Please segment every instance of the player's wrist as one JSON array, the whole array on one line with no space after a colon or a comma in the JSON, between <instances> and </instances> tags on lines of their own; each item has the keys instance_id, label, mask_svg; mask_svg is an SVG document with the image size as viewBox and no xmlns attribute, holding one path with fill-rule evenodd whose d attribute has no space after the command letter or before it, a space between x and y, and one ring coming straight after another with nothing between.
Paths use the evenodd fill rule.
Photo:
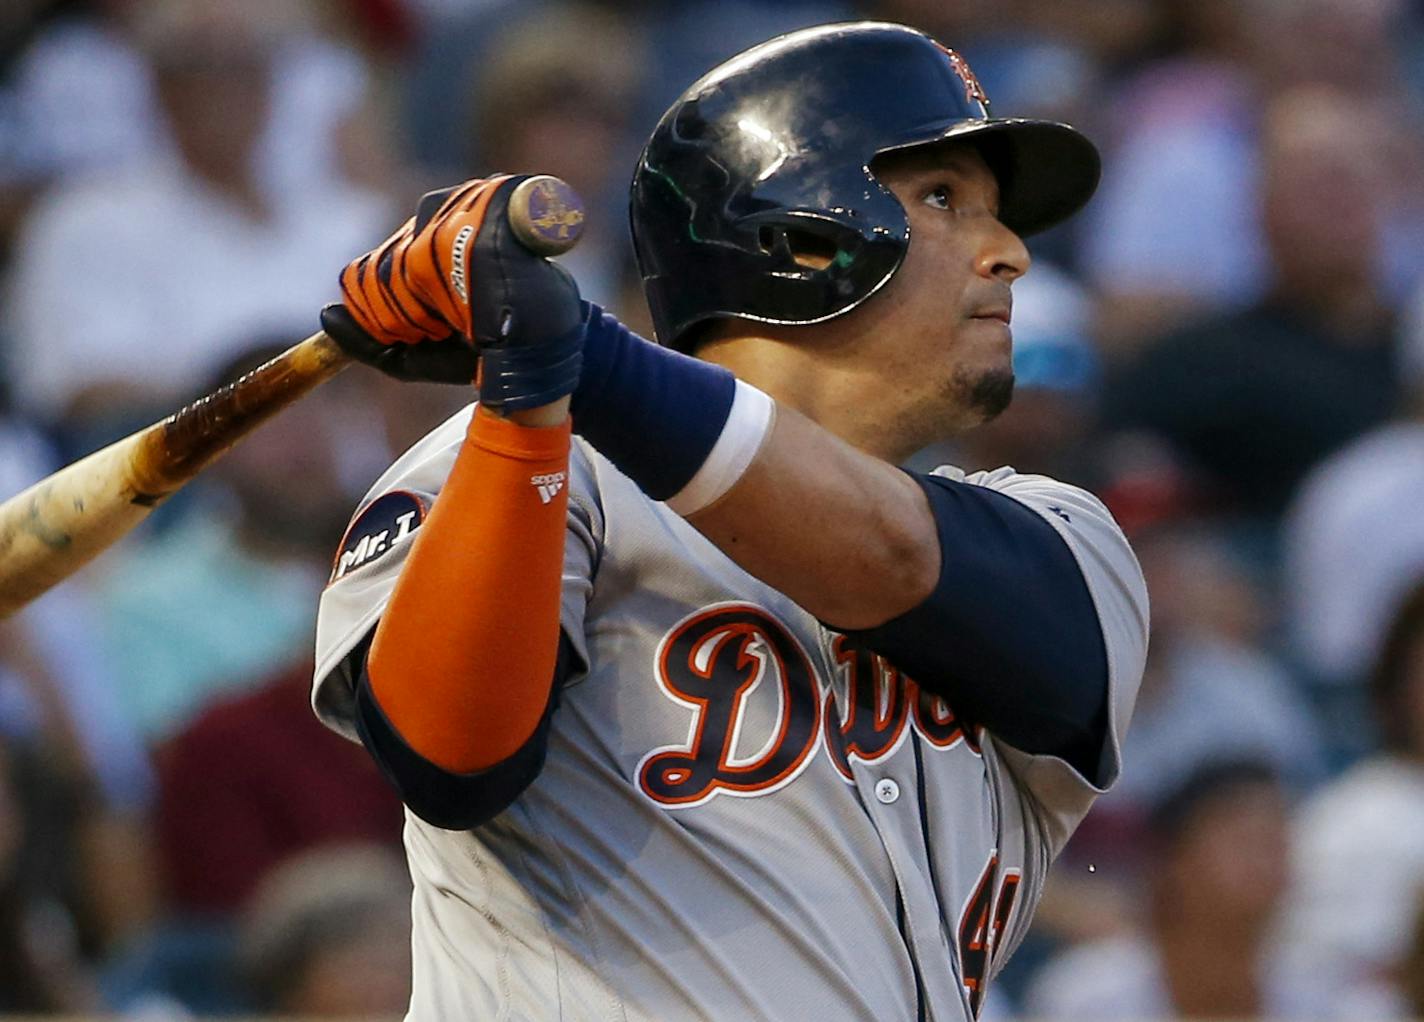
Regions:
<instances>
[{"instance_id":1,"label":"player's wrist","mask_svg":"<svg viewBox=\"0 0 1424 1022\"><path fill-rule=\"evenodd\" d=\"M581 323L563 336L545 342L481 347L481 363L477 389L481 405L503 415L539 408L569 397L579 384L583 359L584 329Z\"/></svg>"},{"instance_id":2,"label":"player's wrist","mask_svg":"<svg viewBox=\"0 0 1424 1022\"><path fill-rule=\"evenodd\" d=\"M554 417L554 409L552 405L540 415L529 417L522 421L499 415L487 409L477 407L466 429L465 444L495 455L524 463L537 475L563 472L567 467L572 437L572 420L565 414L560 420Z\"/></svg>"},{"instance_id":3,"label":"player's wrist","mask_svg":"<svg viewBox=\"0 0 1424 1022\"><path fill-rule=\"evenodd\" d=\"M566 396L546 404L526 409L511 410L503 412L487 408L486 413L506 420L516 425L528 428L548 428L561 426L569 421L569 409L571 398Z\"/></svg>"}]
</instances>

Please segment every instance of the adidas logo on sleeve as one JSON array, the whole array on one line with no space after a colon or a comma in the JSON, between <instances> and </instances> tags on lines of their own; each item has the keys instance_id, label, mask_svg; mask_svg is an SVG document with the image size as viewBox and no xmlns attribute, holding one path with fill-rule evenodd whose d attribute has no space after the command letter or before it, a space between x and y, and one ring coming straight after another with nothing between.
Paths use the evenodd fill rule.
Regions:
<instances>
[{"instance_id":1,"label":"adidas logo on sleeve","mask_svg":"<svg viewBox=\"0 0 1424 1022\"><path fill-rule=\"evenodd\" d=\"M530 482L536 488L542 503L547 504L552 501L562 488L566 479L566 473L561 471L556 473L538 474L532 476Z\"/></svg>"}]
</instances>

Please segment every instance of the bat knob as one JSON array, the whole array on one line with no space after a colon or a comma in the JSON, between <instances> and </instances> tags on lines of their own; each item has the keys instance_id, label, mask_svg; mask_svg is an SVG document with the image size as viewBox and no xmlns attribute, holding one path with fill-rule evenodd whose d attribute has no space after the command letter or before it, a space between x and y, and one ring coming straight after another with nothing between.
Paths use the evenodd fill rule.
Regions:
<instances>
[{"instance_id":1,"label":"bat knob","mask_svg":"<svg viewBox=\"0 0 1424 1022\"><path fill-rule=\"evenodd\" d=\"M527 178L517 185L510 197L507 214L511 228L521 243L534 254L547 257L563 254L573 248L581 236L585 218L583 204L570 185L558 178L548 175L538 175Z\"/></svg>"}]
</instances>

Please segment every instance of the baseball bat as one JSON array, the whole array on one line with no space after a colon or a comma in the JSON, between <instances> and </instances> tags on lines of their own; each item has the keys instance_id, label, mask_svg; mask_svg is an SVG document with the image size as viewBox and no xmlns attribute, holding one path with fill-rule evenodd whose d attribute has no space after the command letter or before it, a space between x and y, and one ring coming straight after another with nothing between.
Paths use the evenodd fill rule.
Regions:
<instances>
[{"instance_id":1,"label":"baseball bat","mask_svg":"<svg viewBox=\"0 0 1424 1022\"><path fill-rule=\"evenodd\" d=\"M134 528L158 506L253 429L345 368L351 360L326 333L319 331L253 371L161 420L73 463L0 504L0 618L8 616L80 568ZM570 250L579 239L583 222L582 206L572 189L559 179L541 174L521 182L510 197L506 215L517 238L536 255L553 256Z\"/></svg>"}]
</instances>

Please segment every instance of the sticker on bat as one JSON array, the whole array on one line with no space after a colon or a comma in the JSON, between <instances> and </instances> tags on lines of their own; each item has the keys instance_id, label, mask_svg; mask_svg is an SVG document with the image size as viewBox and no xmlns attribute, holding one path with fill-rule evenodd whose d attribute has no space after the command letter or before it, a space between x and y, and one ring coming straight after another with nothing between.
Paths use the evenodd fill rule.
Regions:
<instances>
[{"instance_id":1,"label":"sticker on bat","mask_svg":"<svg viewBox=\"0 0 1424 1022\"><path fill-rule=\"evenodd\" d=\"M429 499L407 490L396 490L382 495L370 503L359 513L346 532L337 553L329 582L334 583L359 568L377 559L407 538L423 522L430 505Z\"/></svg>"}]
</instances>

